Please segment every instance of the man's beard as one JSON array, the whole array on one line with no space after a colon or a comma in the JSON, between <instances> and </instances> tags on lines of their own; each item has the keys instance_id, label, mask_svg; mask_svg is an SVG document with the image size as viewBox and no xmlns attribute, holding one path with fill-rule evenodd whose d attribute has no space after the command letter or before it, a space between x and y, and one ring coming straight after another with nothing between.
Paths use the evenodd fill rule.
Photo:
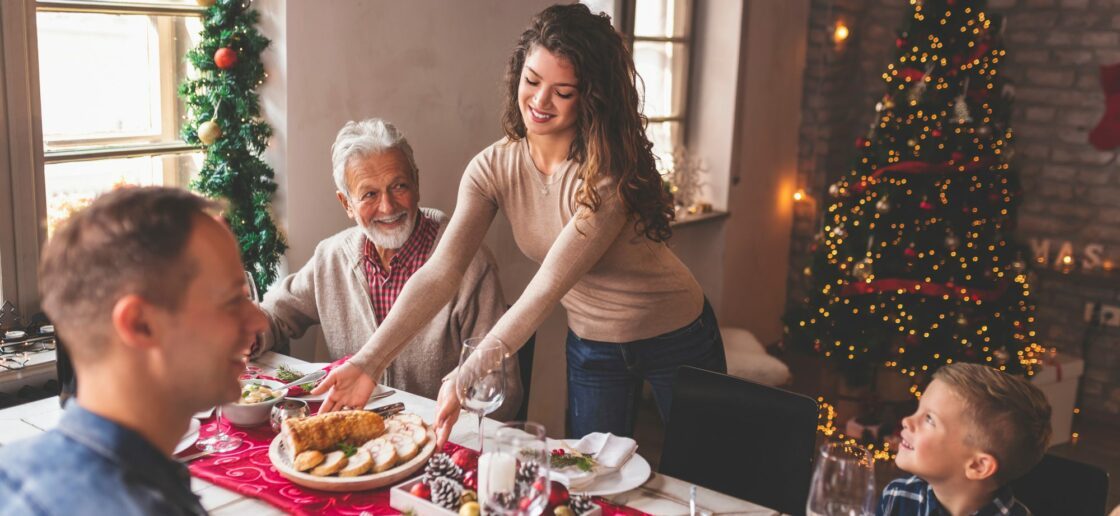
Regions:
<instances>
[{"instance_id":1,"label":"man's beard","mask_svg":"<svg viewBox=\"0 0 1120 516\"><path fill-rule=\"evenodd\" d=\"M396 220L403 213L400 213L371 220L368 226L363 222L359 222L359 226L371 242L379 249L398 249L406 243L412 232L415 226L417 217L417 210L410 213L404 211L403 214L406 218L406 223L400 227L390 230L379 229L376 222L380 221L384 222Z\"/></svg>"}]
</instances>

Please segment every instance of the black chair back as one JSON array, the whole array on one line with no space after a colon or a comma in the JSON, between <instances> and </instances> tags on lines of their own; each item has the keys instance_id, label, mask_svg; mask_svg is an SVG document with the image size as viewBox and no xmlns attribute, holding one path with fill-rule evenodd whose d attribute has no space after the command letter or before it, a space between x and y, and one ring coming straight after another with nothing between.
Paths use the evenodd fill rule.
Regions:
<instances>
[{"instance_id":1,"label":"black chair back","mask_svg":"<svg viewBox=\"0 0 1120 516\"><path fill-rule=\"evenodd\" d=\"M678 371L674 386L673 397L659 469L662 473L788 514L804 515L810 485L818 419L818 404L808 397L723 374L686 366Z\"/></svg>"},{"instance_id":2,"label":"black chair back","mask_svg":"<svg viewBox=\"0 0 1120 516\"><path fill-rule=\"evenodd\" d=\"M1034 516L1057 516L1104 515L1107 511L1109 481L1107 472L1095 466L1052 455L1047 454L1032 470L1022 477L1012 482L1012 486L1015 497L1029 509Z\"/></svg>"},{"instance_id":3,"label":"black chair back","mask_svg":"<svg viewBox=\"0 0 1120 516\"><path fill-rule=\"evenodd\" d=\"M528 420L527 416L529 403L533 363L533 359L535 350L535 332L522 347L517 352L517 357L520 370L520 377L523 397L519 408L515 420L524 421Z\"/></svg>"}]
</instances>

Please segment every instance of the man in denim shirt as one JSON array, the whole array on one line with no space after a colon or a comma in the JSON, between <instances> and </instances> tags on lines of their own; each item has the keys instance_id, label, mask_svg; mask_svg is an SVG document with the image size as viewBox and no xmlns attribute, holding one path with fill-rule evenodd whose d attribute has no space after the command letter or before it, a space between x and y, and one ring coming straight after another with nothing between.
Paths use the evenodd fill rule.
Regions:
<instances>
[{"instance_id":1,"label":"man in denim shirt","mask_svg":"<svg viewBox=\"0 0 1120 516\"><path fill-rule=\"evenodd\" d=\"M218 205L183 190L153 187L121 189L105 195L74 216L57 231L44 250L39 272L42 304L70 352L81 388L56 428L37 437L0 448L0 514L40 515L51 514L175 515L206 514L191 489L187 468L170 458L194 412L239 398L238 377L256 334L267 329L264 316L245 295L246 285L235 239L225 225L214 218Z\"/></svg>"}]
</instances>

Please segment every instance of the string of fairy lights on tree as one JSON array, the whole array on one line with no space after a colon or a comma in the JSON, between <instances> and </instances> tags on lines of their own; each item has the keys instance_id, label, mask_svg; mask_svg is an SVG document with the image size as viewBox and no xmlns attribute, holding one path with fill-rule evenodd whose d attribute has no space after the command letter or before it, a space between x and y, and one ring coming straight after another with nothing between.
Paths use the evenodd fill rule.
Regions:
<instances>
[{"instance_id":1,"label":"string of fairy lights on tree","mask_svg":"<svg viewBox=\"0 0 1120 516\"><path fill-rule=\"evenodd\" d=\"M1015 90L997 70L1007 55L1002 43L1002 19L986 14L983 0L911 0L912 13L896 39L897 52L881 77L886 87L867 132L855 140L857 156L850 170L830 186L806 274L810 286L808 298L785 314L787 344L823 355L855 384L867 383L879 368L893 369L912 379L911 393L920 396L917 383L939 366L962 361L988 364L1008 372L1031 375L1044 350L1037 342L1033 304L1022 246L1012 240L1021 191L1013 162L1013 132L1008 121Z\"/></svg>"},{"instance_id":2,"label":"string of fairy lights on tree","mask_svg":"<svg viewBox=\"0 0 1120 516\"><path fill-rule=\"evenodd\" d=\"M208 7L202 16L203 28L199 44L187 53L187 58L197 72L197 77L187 79L180 85L179 95L186 100L188 115L182 129L184 141L205 146L206 156L197 178L190 187L210 197L228 201L226 217L238 241L246 268L253 275L261 293L275 280L279 261L287 246L273 219L271 205L276 186L272 168L260 158L271 135L271 128L261 116L257 89L267 77L260 56L270 43L255 27L260 15L244 0L198 0L199 4Z\"/></svg>"}]
</instances>

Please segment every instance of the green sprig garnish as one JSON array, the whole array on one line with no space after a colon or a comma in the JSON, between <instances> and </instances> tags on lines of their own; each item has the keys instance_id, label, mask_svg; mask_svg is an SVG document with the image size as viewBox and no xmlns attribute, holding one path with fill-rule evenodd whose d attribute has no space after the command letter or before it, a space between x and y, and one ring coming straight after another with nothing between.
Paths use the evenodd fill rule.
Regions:
<instances>
[{"instance_id":1,"label":"green sprig garnish","mask_svg":"<svg viewBox=\"0 0 1120 516\"><path fill-rule=\"evenodd\" d=\"M576 452L569 453L556 450L550 456L550 464L553 469L560 469L570 467L576 467L582 471L590 473L596 464L593 454L586 455ZM559 451L562 453L555 453Z\"/></svg>"},{"instance_id":2,"label":"green sprig garnish","mask_svg":"<svg viewBox=\"0 0 1120 516\"><path fill-rule=\"evenodd\" d=\"M275 374L278 379L283 382L290 382L298 379L304 375L298 371L292 369L286 365L280 365L277 369Z\"/></svg>"},{"instance_id":3,"label":"green sprig garnish","mask_svg":"<svg viewBox=\"0 0 1120 516\"><path fill-rule=\"evenodd\" d=\"M339 450L343 452L346 457L350 457L354 455L359 449L355 446L345 442L341 442L337 445Z\"/></svg>"}]
</instances>

